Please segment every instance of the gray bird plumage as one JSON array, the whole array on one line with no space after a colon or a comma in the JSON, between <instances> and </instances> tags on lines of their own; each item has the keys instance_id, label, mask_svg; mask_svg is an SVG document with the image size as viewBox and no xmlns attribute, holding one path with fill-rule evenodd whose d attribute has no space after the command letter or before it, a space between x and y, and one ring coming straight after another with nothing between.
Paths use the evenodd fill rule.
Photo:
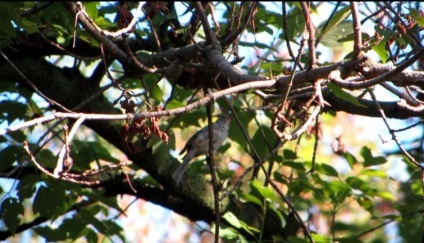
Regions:
<instances>
[{"instance_id":1,"label":"gray bird plumage","mask_svg":"<svg viewBox=\"0 0 424 243\"><path fill-rule=\"evenodd\" d=\"M176 183L179 184L191 160L196 157L200 155L207 155L209 151L209 129L207 125L197 132L189 139L184 147L180 153L181 154L187 151L186 155L184 156L182 164L175 170L172 176ZM213 145L214 153L222 144L228 136L229 125L231 119L231 115L227 113L223 113L216 122L212 124L213 138Z\"/></svg>"}]
</instances>

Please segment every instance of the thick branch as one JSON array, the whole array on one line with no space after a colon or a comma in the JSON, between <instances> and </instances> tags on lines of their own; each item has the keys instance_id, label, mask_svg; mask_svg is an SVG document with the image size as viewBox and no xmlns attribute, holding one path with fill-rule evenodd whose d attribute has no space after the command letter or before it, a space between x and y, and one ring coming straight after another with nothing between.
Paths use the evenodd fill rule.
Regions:
<instances>
[{"instance_id":1,"label":"thick branch","mask_svg":"<svg viewBox=\"0 0 424 243\"><path fill-rule=\"evenodd\" d=\"M357 106L350 102L336 97L334 94L328 94L323 97L332 106L326 109L328 110L339 111L343 111L347 113L371 117L381 117L381 114L375 108L373 101L364 99L358 99L358 102L363 106ZM401 102L386 102L380 101L379 103L382 109L388 118L407 119L413 117L419 117L424 118L424 110L416 110L412 109Z\"/></svg>"}]
</instances>

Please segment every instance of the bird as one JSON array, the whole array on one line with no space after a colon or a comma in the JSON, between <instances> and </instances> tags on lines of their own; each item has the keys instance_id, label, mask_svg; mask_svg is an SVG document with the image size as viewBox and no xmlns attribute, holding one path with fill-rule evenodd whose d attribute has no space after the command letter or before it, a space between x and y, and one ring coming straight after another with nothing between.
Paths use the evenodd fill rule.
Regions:
<instances>
[{"instance_id":1,"label":"bird","mask_svg":"<svg viewBox=\"0 0 424 243\"><path fill-rule=\"evenodd\" d=\"M182 163L174 172L172 177L178 186L191 160L196 157L204 154L208 156L209 150L209 127L205 126L193 135L186 143L183 149L181 150L180 155L187 152L183 159ZM222 113L218 119L212 124L213 138L213 150L214 154L216 151L223 143L228 136L229 125L231 120L231 115L228 113Z\"/></svg>"}]
</instances>

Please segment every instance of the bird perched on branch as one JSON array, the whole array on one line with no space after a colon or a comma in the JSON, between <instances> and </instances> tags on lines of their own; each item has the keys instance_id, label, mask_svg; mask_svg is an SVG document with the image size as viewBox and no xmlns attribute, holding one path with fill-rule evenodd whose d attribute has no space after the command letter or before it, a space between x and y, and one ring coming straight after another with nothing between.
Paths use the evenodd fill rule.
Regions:
<instances>
[{"instance_id":1,"label":"bird perched on branch","mask_svg":"<svg viewBox=\"0 0 424 243\"><path fill-rule=\"evenodd\" d=\"M203 154L208 155L209 151L209 129L207 125L193 135L187 142L180 154L183 154L186 150L187 152L183 159L183 163L176 169L172 176L176 183L179 184L190 162L193 158ZM212 124L213 138L213 148L214 154L224 141L228 136L229 125L231 119L231 115L227 113L223 113L216 122Z\"/></svg>"}]
</instances>

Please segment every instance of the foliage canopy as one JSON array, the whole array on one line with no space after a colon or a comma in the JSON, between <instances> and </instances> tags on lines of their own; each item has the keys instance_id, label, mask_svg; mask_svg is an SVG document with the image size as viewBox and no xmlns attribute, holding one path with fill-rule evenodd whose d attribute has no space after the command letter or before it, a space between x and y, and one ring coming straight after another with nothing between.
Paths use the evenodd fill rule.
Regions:
<instances>
[{"instance_id":1,"label":"foliage canopy","mask_svg":"<svg viewBox=\"0 0 424 243\"><path fill-rule=\"evenodd\" d=\"M385 230L396 229L396 236L407 242L420 242L423 237L423 144L424 58L423 38L424 16L422 3L413 2L295 2L273 3L247 2L8 2L0 5L0 187L0 240L22 236L31 229L31 237L41 236L48 241L59 241L85 239L93 243L107 236L111 240L129 241L122 219L130 216L121 196L147 201L171 210L193 221L203 221L209 223L207 237L228 241L347 242L387 241L391 236ZM195 131L211 123L214 115L229 111L233 115L228 139L215 155L199 157L191 165L179 186L170 177L181 162L176 154ZM375 118L368 124L361 124L369 131L385 132L396 147L382 154L374 142L378 139L360 130L356 116ZM404 170L390 171L390 165L403 166Z\"/></svg>"}]
</instances>

